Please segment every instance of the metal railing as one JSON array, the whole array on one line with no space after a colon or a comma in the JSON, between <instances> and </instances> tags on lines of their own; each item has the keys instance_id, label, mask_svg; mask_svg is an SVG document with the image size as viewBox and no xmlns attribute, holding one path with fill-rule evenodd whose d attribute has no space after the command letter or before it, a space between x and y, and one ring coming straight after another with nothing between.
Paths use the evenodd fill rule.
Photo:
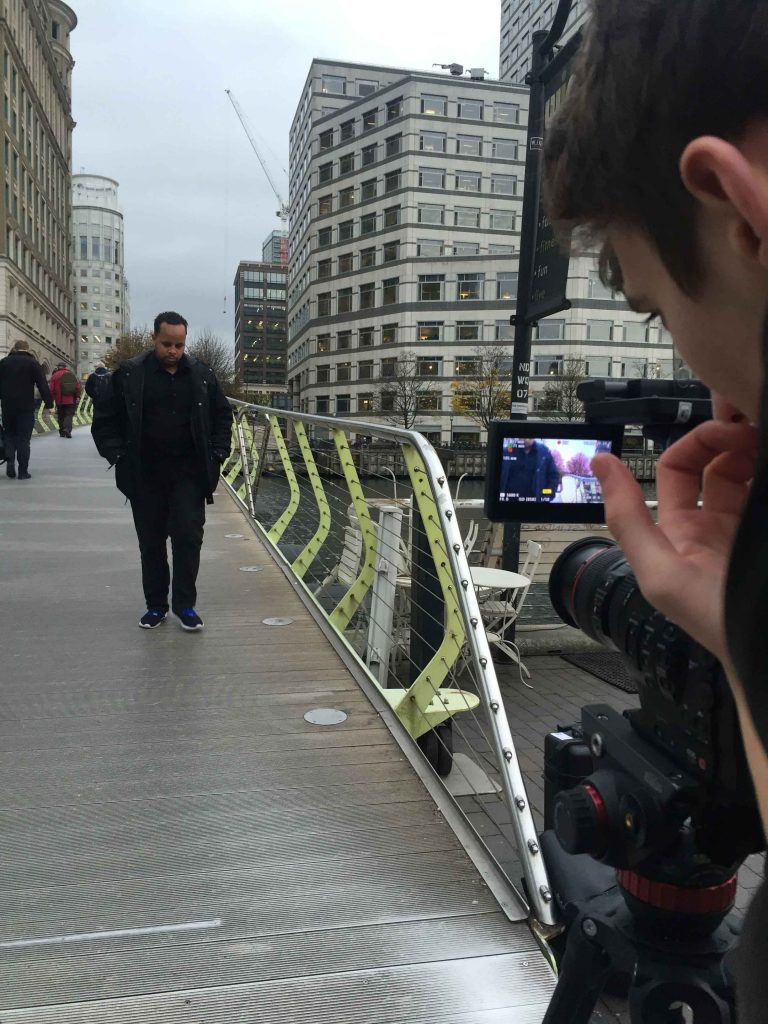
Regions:
<instances>
[{"instance_id":1,"label":"metal railing","mask_svg":"<svg viewBox=\"0 0 768 1024\"><path fill-rule=\"evenodd\" d=\"M420 434L392 426L304 414L234 401L233 452L222 468L222 479L294 576L296 581L420 748L458 806L513 885L524 875L525 900L534 919L546 929L556 925L554 906L532 814L447 479L434 448ZM370 459L371 438L389 446L389 458Z\"/></svg>"}]
</instances>

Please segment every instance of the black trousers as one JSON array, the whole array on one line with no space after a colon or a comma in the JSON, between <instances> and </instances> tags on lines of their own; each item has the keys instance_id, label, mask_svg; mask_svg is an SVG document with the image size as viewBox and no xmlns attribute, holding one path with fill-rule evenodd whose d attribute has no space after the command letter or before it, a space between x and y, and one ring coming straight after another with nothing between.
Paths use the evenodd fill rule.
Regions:
<instances>
[{"instance_id":1,"label":"black trousers","mask_svg":"<svg viewBox=\"0 0 768 1024\"><path fill-rule=\"evenodd\" d=\"M14 459L18 460L19 470L23 472L27 471L30 457L30 443L35 421L35 412L31 410L20 411L6 408L2 406L2 419L5 438L5 453L9 467L14 465Z\"/></svg>"},{"instance_id":2,"label":"black trousers","mask_svg":"<svg viewBox=\"0 0 768 1024\"><path fill-rule=\"evenodd\" d=\"M73 420L75 409L75 403L57 405L57 417L59 428L59 432L61 436L70 436L73 428Z\"/></svg>"},{"instance_id":3,"label":"black trousers","mask_svg":"<svg viewBox=\"0 0 768 1024\"><path fill-rule=\"evenodd\" d=\"M191 462L163 462L146 468L139 477L136 496L130 501L140 549L143 586L147 607L167 611L171 578L168 564L167 539L171 540L173 568L171 608L178 609L196 606L196 586L205 521L205 494L199 478L199 468Z\"/></svg>"}]
</instances>

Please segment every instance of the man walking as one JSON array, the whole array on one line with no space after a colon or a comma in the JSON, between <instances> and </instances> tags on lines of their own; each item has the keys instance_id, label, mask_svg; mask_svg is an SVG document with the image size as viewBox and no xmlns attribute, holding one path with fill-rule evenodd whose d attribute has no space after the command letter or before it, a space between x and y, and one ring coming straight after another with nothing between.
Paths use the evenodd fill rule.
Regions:
<instances>
[{"instance_id":1,"label":"man walking","mask_svg":"<svg viewBox=\"0 0 768 1024\"><path fill-rule=\"evenodd\" d=\"M105 364L103 361L97 361L94 366L94 370L88 377L85 384L85 389L86 393L95 404L103 400L107 396L110 384L110 376Z\"/></svg>"},{"instance_id":2,"label":"man walking","mask_svg":"<svg viewBox=\"0 0 768 1024\"><path fill-rule=\"evenodd\" d=\"M81 393L81 386L76 374L63 363L59 363L51 378L50 386L56 405L59 428L59 436L67 438L72 438L72 429L75 409Z\"/></svg>"},{"instance_id":3,"label":"man walking","mask_svg":"<svg viewBox=\"0 0 768 1024\"><path fill-rule=\"evenodd\" d=\"M30 350L27 340L16 341L10 354L0 361L0 406L5 437L6 475L11 478L16 478L16 460L18 460L18 480L31 479L28 470L30 454L30 444L35 418L36 405L34 392L36 387L47 408L53 408L53 399L42 368Z\"/></svg>"},{"instance_id":4,"label":"man walking","mask_svg":"<svg viewBox=\"0 0 768 1024\"><path fill-rule=\"evenodd\" d=\"M130 500L141 554L142 578L147 608L138 625L151 630L165 620L169 608L168 595L171 583L166 542L170 535L173 560L173 575L170 608L185 630L201 630L204 624L196 611L196 585L205 518L205 502L212 503L221 465L228 457L231 441L232 410L210 367L185 353L187 321L176 312L163 312L154 319L153 350L123 362L113 374L111 392L94 409L92 432L99 453L115 466L116 486Z\"/></svg>"}]
</instances>

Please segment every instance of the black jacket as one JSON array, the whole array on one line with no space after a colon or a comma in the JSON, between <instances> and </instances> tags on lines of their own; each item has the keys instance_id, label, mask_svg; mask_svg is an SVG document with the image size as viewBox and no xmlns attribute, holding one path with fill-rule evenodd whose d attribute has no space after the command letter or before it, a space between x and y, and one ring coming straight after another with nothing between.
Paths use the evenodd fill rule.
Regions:
<instances>
[{"instance_id":1,"label":"black jacket","mask_svg":"<svg viewBox=\"0 0 768 1024\"><path fill-rule=\"evenodd\" d=\"M36 386L47 408L53 408L53 399L42 368L31 352L21 350L12 352L0 361L0 401L7 412L23 412L34 411L38 404L35 400L34 390Z\"/></svg>"},{"instance_id":2,"label":"black jacket","mask_svg":"<svg viewBox=\"0 0 768 1024\"><path fill-rule=\"evenodd\" d=\"M101 400L106 397L110 383L109 373L106 367L99 367L92 372L88 377L85 384L85 390L87 395L94 401L98 396Z\"/></svg>"},{"instance_id":3,"label":"black jacket","mask_svg":"<svg viewBox=\"0 0 768 1024\"><path fill-rule=\"evenodd\" d=\"M117 488L130 499L135 495L138 475L141 471L141 449L145 363L154 354L150 351L123 362L112 375L112 387L107 397L94 408L92 435L99 453L115 467ZM191 419L191 429L203 487L209 504L219 479L220 463L226 459L231 447L232 410L227 398L220 389L214 372L205 364L186 354L194 383L195 395Z\"/></svg>"}]
</instances>

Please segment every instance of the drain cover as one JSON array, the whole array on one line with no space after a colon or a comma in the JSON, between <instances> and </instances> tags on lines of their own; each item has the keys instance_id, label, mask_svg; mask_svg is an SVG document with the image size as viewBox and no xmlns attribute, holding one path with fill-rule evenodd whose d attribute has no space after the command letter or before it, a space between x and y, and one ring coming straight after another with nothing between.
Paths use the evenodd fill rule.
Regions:
<instances>
[{"instance_id":1,"label":"drain cover","mask_svg":"<svg viewBox=\"0 0 768 1024\"><path fill-rule=\"evenodd\" d=\"M347 714L340 710L328 708L316 708L305 713L304 718L309 723L325 726L336 725L343 722L348 718Z\"/></svg>"},{"instance_id":2,"label":"drain cover","mask_svg":"<svg viewBox=\"0 0 768 1024\"><path fill-rule=\"evenodd\" d=\"M264 566L252 565L247 565L239 567L239 571L248 572L258 572L263 570Z\"/></svg>"},{"instance_id":3,"label":"drain cover","mask_svg":"<svg viewBox=\"0 0 768 1024\"><path fill-rule=\"evenodd\" d=\"M284 626L292 623L294 619L287 617L269 617L262 620L263 624L274 626Z\"/></svg>"}]
</instances>

